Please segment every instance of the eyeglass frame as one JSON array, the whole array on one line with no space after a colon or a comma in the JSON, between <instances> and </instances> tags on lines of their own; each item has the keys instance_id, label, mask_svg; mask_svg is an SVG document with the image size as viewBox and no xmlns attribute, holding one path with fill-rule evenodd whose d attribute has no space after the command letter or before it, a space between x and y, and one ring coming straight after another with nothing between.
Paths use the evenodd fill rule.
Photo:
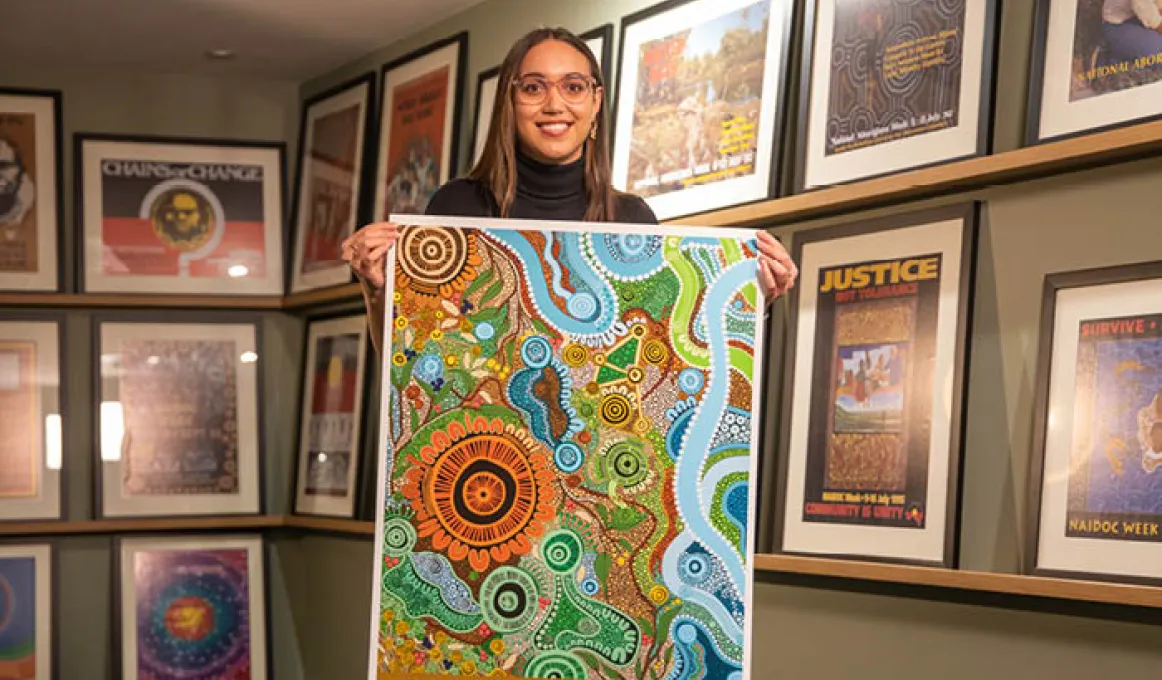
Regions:
<instances>
[{"instance_id":1,"label":"eyeglass frame","mask_svg":"<svg viewBox=\"0 0 1162 680\"><path fill-rule=\"evenodd\" d=\"M581 103L585 97L575 102L569 99L561 89L561 85L569 78L579 78L585 81L590 89L587 95L593 95L604 87L596 77L577 72L571 72L558 79L550 79L535 72L513 77L510 84L514 87L514 98L520 99L522 95L517 88L525 78L537 78L546 86L546 94L538 101L526 103L533 104L540 104L547 100L552 89L556 90L564 102L571 103Z\"/></svg>"}]
</instances>

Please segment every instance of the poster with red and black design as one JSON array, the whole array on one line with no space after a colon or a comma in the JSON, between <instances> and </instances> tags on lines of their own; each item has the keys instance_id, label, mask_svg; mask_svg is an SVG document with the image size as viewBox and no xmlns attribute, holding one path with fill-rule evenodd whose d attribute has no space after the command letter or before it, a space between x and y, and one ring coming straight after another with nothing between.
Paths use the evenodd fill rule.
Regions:
<instances>
[{"instance_id":1,"label":"poster with red and black design","mask_svg":"<svg viewBox=\"0 0 1162 680\"><path fill-rule=\"evenodd\" d=\"M444 155L444 141L451 66L441 66L422 75L395 86L390 97L392 106L388 141L384 207L380 214L405 213L423 214L431 196L441 184L441 160Z\"/></svg>"},{"instance_id":2,"label":"poster with red and black design","mask_svg":"<svg viewBox=\"0 0 1162 680\"><path fill-rule=\"evenodd\" d=\"M357 154L360 135L362 104L357 102L353 105L320 117L313 122L311 133L311 146L307 156L308 170L305 196L307 203L299 219L304 232L300 273L310 273L342 264L341 245L352 229L357 186Z\"/></svg>"},{"instance_id":3,"label":"poster with red and black design","mask_svg":"<svg viewBox=\"0 0 1162 680\"><path fill-rule=\"evenodd\" d=\"M349 333L317 338L314 364L311 380L311 401L308 443L307 477L304 492L308 495L344 497L350 494L348 473L354 455L352 438L356 417L356 398L359 385L359 353L361 338L359 334Z\"/></svg>"},{"instance_id":4,"label":"poster with red and black design","mask_svg":"<svg viewBox=\"0 0 1162 680\"><path fill-rule=\"evenodd\" d=\"M0 341L0 498L31 498L37 495L37 464L41 444L39 434L41 426L38 395L36 343L31 341L6 341Z\"/></svg>"},{"instance_id":5,"label":"poster with red and black design","mask_svg":"<svg viewBox=\"0 0 1162 680\"><path fill-rule=\"evenodd\" d=\"M266 237L265 168L260 164L150 161L110 158L100 162L101 213L100 218L101 259L99 273L105 276L162 276L188 278L260 278L266 276L268 245Z\"/></svg>"},{"instance_id":6,"label":"poster with red and black design","mask_svg":"<svg viewBox=\"0 0 1162 680\"><path fill-rule=\"evenodd\" d=\"M925 524L933 398L933 367L935 362L941 279L941 254L848 264L819 270L814 365L828 368L816 381L811 389L803 521L854 525L923 528Z\"/></svg>"}]
</instances>

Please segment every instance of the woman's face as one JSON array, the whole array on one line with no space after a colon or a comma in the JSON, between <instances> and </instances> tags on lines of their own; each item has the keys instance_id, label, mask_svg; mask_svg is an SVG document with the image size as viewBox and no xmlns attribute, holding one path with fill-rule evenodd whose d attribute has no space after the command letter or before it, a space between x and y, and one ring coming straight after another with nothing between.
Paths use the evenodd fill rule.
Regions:
<instances>
[{"instance_id":1,"label":"woman's face","mask_svg":"<svg viewBox=\"0 0 1162 680\"><path fill-rule=\"evenodd\" d=\"M518 70L514 94L514 107L518 141L525 152L535 160L548 164L566 164L579 159L601 103L602 95L590 76L589 61L581 52L561 40L545 40L528 51Z\"/></svg>"}]
</instances>

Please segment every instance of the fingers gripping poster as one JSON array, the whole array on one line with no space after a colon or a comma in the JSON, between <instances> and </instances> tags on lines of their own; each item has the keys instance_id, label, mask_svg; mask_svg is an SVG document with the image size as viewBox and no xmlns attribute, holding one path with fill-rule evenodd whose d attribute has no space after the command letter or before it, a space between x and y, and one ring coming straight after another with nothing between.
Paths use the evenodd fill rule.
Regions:
<instances>
[{"instance_id":1,"label":"fingers gripping poster","mask_svg":"<svg viewBox=\"0 0 1162 680\"><path fill-rule=\"evenodd\" d=\"M383 356L384 368L369 679L412 680L452 675L554 678L741 680L748 677L757 435L762 370L764 301L757 277L757 244L752 231L576 223L403 217L391 218L405 227L389 256Z\"/></svg>"}]
</instances>

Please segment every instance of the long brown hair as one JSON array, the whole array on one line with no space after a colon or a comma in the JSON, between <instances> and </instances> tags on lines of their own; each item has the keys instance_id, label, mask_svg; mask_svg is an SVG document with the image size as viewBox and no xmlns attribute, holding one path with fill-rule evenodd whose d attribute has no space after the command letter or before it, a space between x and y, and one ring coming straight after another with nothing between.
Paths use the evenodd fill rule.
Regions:
<instances>
[{"instance_id":1,"label":"long brown hair","mask_svg":"<svg viewBox=\"0 0 1162 680\"><path fill-rule=\"evenodd\" d=\"M596 137L587 136L584 151L584 181L588 204L584 219L588 221L614 221L617 191L613 189L606 107L608 96L600 66L585 42L565 28L535 28L513 44L500 67L496 100L491 117L487 137L479 160L467 177L481 181L487 186L499 208L499 216L508 217L515 197L517 180L516 159L516 125L513 94L515 80L519 75L519 68L526 55L533 47L546 40L557 40L567 43L584 55L589 63L590 74L603 91L602 103L595 115Z\"/></svg>"}]
</instances>

